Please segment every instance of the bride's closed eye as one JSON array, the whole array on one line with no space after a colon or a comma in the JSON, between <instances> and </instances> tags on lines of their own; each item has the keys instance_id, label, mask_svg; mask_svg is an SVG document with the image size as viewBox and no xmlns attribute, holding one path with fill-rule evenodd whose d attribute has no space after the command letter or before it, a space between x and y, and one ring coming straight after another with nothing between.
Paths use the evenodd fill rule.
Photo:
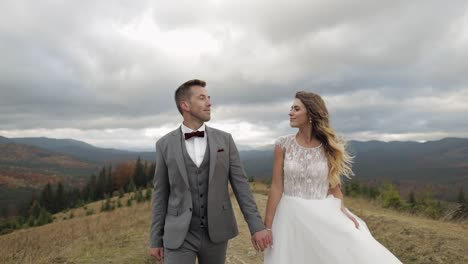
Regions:
<instances>
[{"instance_id":1,"label":"bride's closed eye","mask_svg":"<svg viewBox=\"0 0 468 264\"><path fill-rule=\"evenodd\" d=\"M292 110L296 111L299 111L301 109L299 107L295 106L291 106L290 111L294 111Z\"/></svg>"}]
</instances>

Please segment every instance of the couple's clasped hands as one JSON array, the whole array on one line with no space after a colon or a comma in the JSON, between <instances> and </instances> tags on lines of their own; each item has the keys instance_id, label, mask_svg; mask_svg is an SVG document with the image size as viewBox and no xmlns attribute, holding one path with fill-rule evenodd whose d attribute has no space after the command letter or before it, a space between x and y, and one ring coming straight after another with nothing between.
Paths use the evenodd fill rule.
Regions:
<instances>
[{"instance_id":1,"label":"couple's clasped hands","mask_svg":"<svg viewBox=\"0 0 468 264\"><path fill-rule=\"evenodd\" d=\"M256 251L258 251L263 252L266 248L274 246L273 245L273 241L271 229L268 228L257 232L252 236L251 241ZM151 248L150 251L150 255L156 259L156 260L161 261L164 257L164 249L161 247L157 248Z\"/></svg>"},{"instance_id":2,"label":"couple's clasped hands","mask_svg":"<svg viewBox=\"0 0 468 264\"><path fill-rule=\"evenodd\" d=\"M261 231L255 232L251 239L252 244L256 251L258 251L263 252L266 248L274 246L273 245L273 240L272 233L271 229L268 228Z\"/></svg>"}]
</instances>

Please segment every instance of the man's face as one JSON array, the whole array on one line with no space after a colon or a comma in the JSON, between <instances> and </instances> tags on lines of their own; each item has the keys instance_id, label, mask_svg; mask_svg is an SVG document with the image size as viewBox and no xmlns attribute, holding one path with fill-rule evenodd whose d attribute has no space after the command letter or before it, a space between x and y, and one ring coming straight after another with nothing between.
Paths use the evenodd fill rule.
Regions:
<instances>
[{"instance_id":1,"label":"man's face","mask_svg":"<svg viewBox=\"0 0 468 264\"><path fill-rule=\"evenodd\" d=\"M211 117L211 101L206 89L200 86L193 86L189 89L191 89L191 96L189 101L187 101L187 105L189 113L195 118L203 122L208 122Z\"/></svg>"}]
</instances>

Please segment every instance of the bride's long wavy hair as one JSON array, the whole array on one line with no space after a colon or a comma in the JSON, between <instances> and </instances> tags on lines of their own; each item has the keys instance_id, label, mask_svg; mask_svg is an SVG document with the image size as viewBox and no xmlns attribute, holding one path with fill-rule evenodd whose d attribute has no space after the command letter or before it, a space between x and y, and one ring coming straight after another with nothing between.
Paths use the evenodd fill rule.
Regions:
<instances>
[{"instance_id":1,"label":"bride's long wavy hair","mask_svg":"<svg viewBox=\"0 0 468 264\"><path fill-rule=\"evenodd\" d=\"M309 120L311 119L312 123L311 136L315 136L322 144L325 150L329 168L329 173L328 177L331 189L342 183L341 182L341 175L349 178L354 175L352 168L353 157L348 152L346 149L346 142L343 138L338 136L334 130L329 126L329 113L323 100L318 94L302 91L296 93L295 98L299 99L304 105L306 107Z\"/></svg>"}]
</instances>

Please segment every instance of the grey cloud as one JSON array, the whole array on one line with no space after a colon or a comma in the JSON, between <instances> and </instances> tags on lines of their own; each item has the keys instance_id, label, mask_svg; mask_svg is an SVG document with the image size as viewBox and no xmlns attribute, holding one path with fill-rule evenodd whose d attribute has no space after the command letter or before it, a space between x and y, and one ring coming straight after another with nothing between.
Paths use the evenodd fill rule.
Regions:
<instances>
[{"instance_id":1,"label":"grey cloud","mask_svg":"<svg viewBox=\"0 0 468 264\"><path fill-rule=\"evenodd\" d=\"M468 90L465 74L468 70L467 5L466 1L453 1L449 4L438 1L401 1L379 2L365 1L272 1L239 1L233 2L201 1L141 1L57 2L3 1L0 5L0 129L57 128L97 129L114 128L140 129L159 126L180 119L173 100L174 89L189 78L205 79L213 99L213 122L235 120L265 126L279 133L290 131L287 125L287 107L298 90L314 91L328 98L343 97L329 102L333 124L339 131L350 134L368 131L375 133L430 133L434 131L461 133L468 130L468 124L462 121L466 110L437 111L420 103L413 106L407 100L433 96L444 98L456 92ZM189 51L203 39L194 37L201 32L214 47L194 49L189 55L173 53L178 49L160 44L179 32L192 32L173 44ZM133 29L144 23L145 14L156 24L141 35L134 35ZM377 96L375 104L355 104L369 99L365 91L373 91Z\"/></svg>"}]
</instances>

